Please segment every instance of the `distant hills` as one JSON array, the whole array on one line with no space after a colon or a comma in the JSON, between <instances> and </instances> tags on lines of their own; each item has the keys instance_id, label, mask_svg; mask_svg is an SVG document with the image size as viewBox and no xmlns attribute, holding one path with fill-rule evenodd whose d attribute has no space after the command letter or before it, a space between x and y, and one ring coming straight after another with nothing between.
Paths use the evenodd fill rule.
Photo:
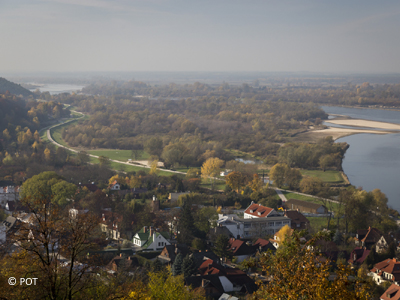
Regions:
<instances>
[{"instance_id":1,"label":"distant hills","mask_svg":"<svg viewBox=\"0 0 400 300\"><path fill-rule=\"evenodd\" d=\"M7 92L5 91L9 91L10 94L18 95L27 96L33 95L33 93L28 90L24 88L20 85L9 81L4 78L0 77L0 94L3 94Z\"/></svg>"}]
</instances>

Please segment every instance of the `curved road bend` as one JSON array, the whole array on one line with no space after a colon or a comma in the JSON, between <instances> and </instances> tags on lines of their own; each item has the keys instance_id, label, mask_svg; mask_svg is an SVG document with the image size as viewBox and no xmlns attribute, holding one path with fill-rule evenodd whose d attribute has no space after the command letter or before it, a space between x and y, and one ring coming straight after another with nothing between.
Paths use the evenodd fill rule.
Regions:
<instances>
[{"instance_id":1,"label":"curved road bend","mask_svg":"<svg viewBox=\"0 0 400 300\"><path fill-rule=\"evenodd\" d=\"M61 147L73 152L77 153L80 152L76 150L62 145L57 142L53 139L51 135L50 130L54 128L65 124L74 121L74 119L58 124L52 126L47 129L47 137L50 142L59 147ZM131 164L127 162L124 162L116 160L110 159L111 162L132 166L136 166L137 167L150 169L150 167L146 166L139 166ZM165 169L157 168L157 169L162 171L180 174L186 174L186 173L178 171L176 171ZM85 116L83 113L76 111L72 111L70 112L74 112L82 115L82 117ZM95 158L99 158L99 156L88 154L91 157Z\"/></svg>"}]
</instances>

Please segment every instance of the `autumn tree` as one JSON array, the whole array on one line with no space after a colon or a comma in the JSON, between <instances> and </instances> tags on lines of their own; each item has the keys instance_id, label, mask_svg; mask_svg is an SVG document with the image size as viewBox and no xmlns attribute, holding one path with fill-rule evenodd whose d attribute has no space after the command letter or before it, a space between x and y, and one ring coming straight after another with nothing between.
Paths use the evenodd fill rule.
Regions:
<instances>
[{"instance_id":1,"label":"autumn tree","mask_svg":"<svg viewBox=\"0 0 400 300\"><path fill-rule=\"evenodd\" d=\"M277 187L283 187L283 186L285 183L285 175L289 167L285 164L279 163L273 166L269 172L269 176L270 178Z\"/></svg>"},{"instance_id":2,"label":"autumn tree","mask_svg":"<svg viewBox=\"0 0 400 300\"><path fill-rule=\"evenodd\" d=\"M75 215L69 215L67 211L61 211L57 205L52 204L50 198L42 196L36 197L25 198L21 201L28 209L30 213L30 218L28 223L20 223L17 231L12 232L9 237L11 243L18 244L21 251L26 254L29 259L31 267L33 266L32 272L39 280L41 298L52 299L72 299L84 291L92 286L94 278L91 274L90 268L88 264L82 264L89 249L95 249L95 245L91 240L98 225L98 218L90 213L79 213ZM68 263L64 265L63 260L64 258Z\"/></svg>"},{"instance_id":3,"label":"autumn tree","mask_svg":"<svg viewBox=\"0 0 400 300\"><path fill-rule=\"evenodd\" d=\"M226 176L226 184L230 186L233 190L236 190L239 194L239 192L246 184L248 180L248 177L244 174L238 171L233 171Z\"/></svg>"},{"instance_id":4,"label":"autumn tree","mask_svg":"<svg viewBox=\"0 0 400 300\"><path fill-rule=\"evenodd\" d=\"M316 247L312 247L318 239L324 239L329 238L323 234L318 234L311 239L305 247L300 242L301 233L295 231L292 236L286 239L273 255L268 252L262 255L260 259L259 264L267 277L272 279L268 284L260 284L258 291L253 295L253 299L286 299L290 300L307 299L353 299L366 300L371 298L369 290L369 286L365 284L365 280L355 277L352 270L349 266L339 264L335 272L334 278L330 280L331 270L331 263L330 259L322 258Z\"/></svg>"},{"instance_id":5,"label":"autumn tree","mask_svg":"<svg viewBox=\"0 0 400 300\"><path fill-rule=\"evenodd\" d=\"M221 159L217 158L208 158L203 164L201 168L201 176L204 178L209 178L212 183L212 189L214 188L215 178L219 173L221 166L222 168L223 162Z\"/></svg>"}]
</instances>

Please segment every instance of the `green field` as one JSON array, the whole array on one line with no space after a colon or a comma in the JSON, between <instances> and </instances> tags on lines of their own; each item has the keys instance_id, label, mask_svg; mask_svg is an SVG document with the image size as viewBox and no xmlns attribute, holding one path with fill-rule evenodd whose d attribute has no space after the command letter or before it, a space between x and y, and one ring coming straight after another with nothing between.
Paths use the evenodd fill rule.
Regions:
<instances>
[{"instance_id":1,"label":"green field","mask_svg":"<svg viewBox=\"0 0 400 300\"><path fill-rule=\"evenodd\" d=\"M88 150L87 152L90 154L98 156L105 156L111 159L126 162L129 160L127 159L132 159L131 150L122 150L106 149L103 149L99 150ZM141 155L139 159L136 160L145 160L149 158L150 156L147 152L143 151L141 151Z\"/></svg>"},{"instance_id":2,"label":"green field","mask_svg":"<svg viewBox=\"0 0 400 300\"><path fill-rule=\"evenodd\" d=\"M319 178L325 182L332 183L344 183L344 179L339 171L329 170L328 170L324 172L321 170L300 170L302 174L307 176Z\"/></svg>"},{"instance_id":3,"label":"green field","mask_svg":"<svg viewBox=\"0 0 400 300\"><path fill-rule=\"evenodd\" d=\"M219 180L215 180L214 186L214 190L225 190L226 185L225 181ZM204 188L208 188L211 189L212 187L212 185L209 179L203 178L202 178L200 186Z\"/></svg>"},{"instance_id":4,"label":"green field","mask_svg":"<svg viewBox=\"0 0 400 300\"><path fill-rule=\"evenodd\" d=\"M301 195L294 193L284 192L283 190L283 193L288 200L290 199L294 199L306 201L319 204L324 204L323 201L319 200L319 199L307 196ZM327 205L328 210L333 211L335 214L336 215L339 209L339 204L331 202L330 201Z\"/></svg>"},{"instance_id":5,"label":"green field","mask_svg":"<svg viewBox=\"0 0 400 300\"><path fill-rule=\"evenodd\" d=\"M324 228L327 228L327 223L328 221L326 217L307 217L307 218L310 222L311 229L312 228L316 230L320 230ZM333 223L333 219L331 219L331 226Z\"/></svg>"}]
</instances>

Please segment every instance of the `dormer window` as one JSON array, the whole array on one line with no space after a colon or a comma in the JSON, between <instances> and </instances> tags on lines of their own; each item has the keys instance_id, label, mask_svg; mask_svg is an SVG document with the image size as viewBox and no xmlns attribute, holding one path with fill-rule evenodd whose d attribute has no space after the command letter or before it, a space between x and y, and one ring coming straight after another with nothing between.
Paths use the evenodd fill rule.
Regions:
<instances>
[{"instance_id":1,"label":"dormer window","mask_svg":"<svg viewBox=\"0 0 400 300\"><path fill-rule=\"evenodd\" d=\"M254 210L250 210L250 213L254 213Z\"/></svg>"},{"instance_id":2,"label":"dormer window","mask_svg":"<svg viewBox=\"0 0 400 300\"><path fill-rule=\"evenodd\" d=\"M258 215L261 216L261 212L258 212Z\"/></svg>"}]
</instances>

